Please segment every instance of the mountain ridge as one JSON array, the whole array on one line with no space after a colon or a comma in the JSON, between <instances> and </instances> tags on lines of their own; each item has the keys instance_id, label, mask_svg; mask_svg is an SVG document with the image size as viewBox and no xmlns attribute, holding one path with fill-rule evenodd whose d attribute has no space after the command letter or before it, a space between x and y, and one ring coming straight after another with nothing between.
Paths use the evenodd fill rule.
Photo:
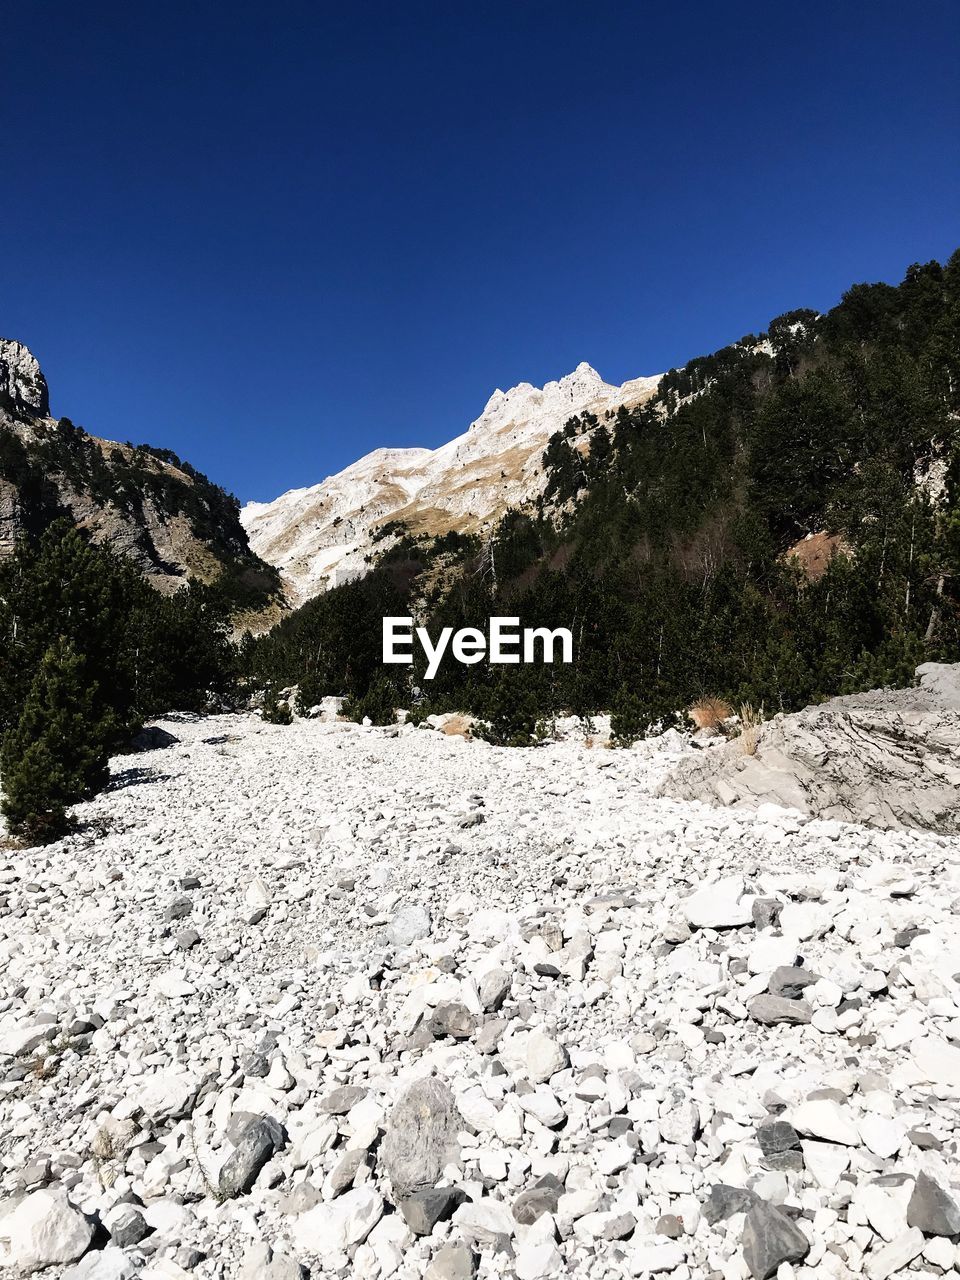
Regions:
<instances>
[{"instance_id":1,"label":"mountain ridge","mask_svg":"<svg viewBox=\"0 0 960 1280\"><path fill-rule=\"evenodd\" d=\"M365 573L380 530L395 523L414 533L474 533L490 527L509 509L526 506L541 493L544 485L543 453L550 439L572 417L586 413L603 414L642 403L655 394L661 375L635 378L619 386L606 383L592 366L582 361L573 372L539 387L524 381L507 390L495 389L482 412L464 432L436 448L377 448L316 485L293 489L266 503L248 503L240 513L253 550L279 570L294 604Z\"/></svg>"},{"instance_id":2,"label":"mountain ridge","mask_svg":"<svg viewBox=\"0 0 960 1280\"><path fill-rule=\"evenodd\" d=\"M103 439L74 424L69 418L50 415L49 391L39 363L25 343L0 337L0 560L12 554L19 539L35 537L56 519L64 517L87 534L95 545L106 546L134 564L153 586L168 594L190 579L215 585L237 604L256 608L277 592L275 571L252 554L238 517L239 502L169 450Z\"/></svg>"}]
</instances>

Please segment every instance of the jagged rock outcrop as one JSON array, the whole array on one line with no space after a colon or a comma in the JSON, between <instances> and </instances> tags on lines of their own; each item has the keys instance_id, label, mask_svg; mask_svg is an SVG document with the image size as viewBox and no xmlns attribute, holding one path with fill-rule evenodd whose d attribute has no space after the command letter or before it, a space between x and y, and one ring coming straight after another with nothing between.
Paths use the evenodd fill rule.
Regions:
<instances>
[{"instance_id":1,"label":"jagged rock outcrop","mask_svg":"<svg viewBox=\"0 0 960 1280\"><path fill-rule=\"evenodd\" d=\"M902 690L883 689L837 698L791 715L779 715L751 734L681 760L661 783L658 794L674 798L751 809L768 802L816 816L886 828L919 828L960 834L960 666L929 663L917 668L919 686Z\"/></svg>"},{"instance_id":2,"label":"jagged rock outcrop","mask_svg":"<svg viewBox=\"0 0 960 1280\"><path fill-rule=\"evenodd\" d=\"M42 417L49 415L49 399L46 381L36 359L26 346L16 341L0 338L0 409Z\"/></svg>"},{"instance_id":3,"label":"jagged rock outcrop","mask_svg":"<svg viewBox=\"0 0 960 1280\"><path fill-rule=\"evenodd\" d=\"M401 522L412 534L473 533L489 527L508 510L528 504L544 487L543 452L550 439L572 417L590 412L599 417L624 405L633 406L655 395L660 378L640 377L617 387L606 383L592 367L582 362L572 374L539 388L525 382L507 391L495 390L481 415L464 433L439 448L378 449L316 486L289 491L270 503L247 503L240 516L255 552L280 570L292 598L300 602L365 572L378 530L393 522Z\"/></svg>"},{"instance_id":4,"label":"jagged rock outcrop","mask_svg":"<svg viewBox=\"0 0 960 1280\"><path fill-rule=\"evenodd\" d=\"M189 577L210 583L228 574L241 594L254 608L276 590L276 573L251 553L236 500L169 451L109 441L90 435L67 419L50 417L48 386L36 358L23 343L0 338L0 559L11 554L20 536L36 534L58 517L65 517L87 532L96 544L106 546L133 562L158 589L173 591Z\"/></svg>"}]
</instances>

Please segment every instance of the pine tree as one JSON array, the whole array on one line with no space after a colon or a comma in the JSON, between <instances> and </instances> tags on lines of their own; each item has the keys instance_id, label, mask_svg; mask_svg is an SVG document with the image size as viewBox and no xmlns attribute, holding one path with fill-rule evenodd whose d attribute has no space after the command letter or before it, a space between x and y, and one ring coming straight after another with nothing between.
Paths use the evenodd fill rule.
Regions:
<instances>
[{"instance_id":1,"label":"pine tree","mask_svg":"<svg viewBox=\"0 0 960 1280\"><path fill-rule=\"evenodd\" d=\"M108 764L109 743L115 729L111 714L96 710L96 687L85 679L85 662L62 637L47 650L33 679L18 722L5 733L0 750L0 774L3 792L2 811L13 834L41 843L59 838L67 829L67 807L93 795L105 785L109 777Z\"/></svg>"},{"instance_id":2,"label":"pine tree","mask_svg":"<svg viewBox=\"0 0 960 1280\"><path fill-rule=\"evenodd\" d=\"M373 725L385 726L396 723L396 709L400 698L395 683L382 674L371 685L362 697L352 697L342 706L342 715L361 723L367 717Z\"/></svg>"}]
</instances>

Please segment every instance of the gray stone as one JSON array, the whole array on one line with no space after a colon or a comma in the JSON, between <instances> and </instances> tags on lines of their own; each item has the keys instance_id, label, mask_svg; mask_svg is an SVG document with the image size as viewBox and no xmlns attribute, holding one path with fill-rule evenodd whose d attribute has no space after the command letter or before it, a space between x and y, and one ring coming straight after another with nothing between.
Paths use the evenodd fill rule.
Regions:
<instances>
[{"instance_id":1,"label":"gray stone","mask_svg":"<svg viewBox=\"0 0 960 1280\"><path fill-rule=\"evenodd\" d=\"M338 1087L321 1100L319 1111L329 1115L344 1115L367 1096L369 1090L362 1086L348 1086Z\"/></svg>"},{"instance_id":2,"label":"gray stone","mask_svg":"<svg viewBox=\"0 0 960 1280\"><path fill-rule=\"evenodd\" d=\"M455 1039L465 1039L470 1037L476 1029L476 1019L461 1002L443 1002L437 1006L429 1023L430 1029L435 1036L448 1036Z\"/></svg>"},{"instance_id":3,"label":"gray stone","mask_svg":"<svg viewBox=\"0 0 960 1280\"><path fill-rule=\"evenodd\" d=\"M665 1214L660 1217L656 1224L656 1234L664 1236L671 1239L679 1239L684 1233L683 1225L678 1217L673 1214Z\"/></svg>"},{"instance_id":4,"label":"gray stone","mask_svg":"<svg viewBox=\"0 0 960 1280\"><path fill-rule=\"evenodd\" d=\"M793 714L778 716L760 726L753 754L745 754L741 739L681 758L660 783L656 795L755 810L765 802L844 822L854 822L882 828L918 828L960 834L960 806L956 802L956 745L960 724L960 664L925 664L917 669L920 688L883 689L835 698Z\"/></svg>"},{"instance_id":5,"label":"gray stone","mask_svg":"<svg viewBox=\"0 0 960 1280\"><path fill-rule=\"evenodd\" d=\"M781 996L790 999L795 999L801 996L805 988L814 984L820 980L820 975L798 966L779 966L773 970L768 986L769 993L775 996Z\"/></svg>"},{"instance_id":6,"label":"gray stone","mask_svg":"<svg viewBox=\"0 0 960 1280\"><path fill-rule=\"evenodd\" d=\"M707 1199L703 1205L703 1217L708 1224L713 1225L738 1213L744 1213L760 1202L759 1197L750 1189L723 1184L715 1184L711 1189Z\"/></svg>"},{"instance_id":7,"label":"gray stone","mask_svg":"<svg viewBox=\"0 0 960 1280\"><path fill-rule=\"evenodd\" d=\"M545 1213L556 1213L559 1197L563 1189L562 1184L555 1175L547 1174L532 1187L520 1193L513 1204L513 1215L518 1224L530 1226Z\"/></svg>"},{"instance_id":8,"label":"gray stone","mask_svg":"<svg viewBox=\"0 0 960 1280\"><path fill-rule=\"evenodd\" d=\"M379 1162L390 1181L396 1199L404 1199L416 1191L434 1187L445 1164L459 1154L456 1138L464 1124L451 1091L446 1084L435 1078L417 1080L406 1089L394 1106L387 1120L386 1129L379 1153Z\"/></svg>"},{"instance_id":9,"label":"gray stone","mask_svg":"<svg viewBox=\"0 0 960 1280\"><path fill-rule=\"evenodd\" d=\"M763 1168L773 1171L790 1172L800 1172L805 1166L802 1151L793 1149L778 1152L774 1152L767 1156L763 1157L760 1163Z\"/></svg>"},{"instance_id":10,"label":"gray stone","mask_svg":"<svg viewBox=\"0 0 960 1280\"><path fill-rule=\"evenodd\" d=\"M474 1047L480 1055L487 1055L494 1053L504 1032L508 1025L507 1020L500 1018L494 1018L486 1022L479 1030L474 1040Z\"/></svg>"},{"instance_id":11,"label":"gray stone","mask_svg":"<svg viewBox=\"0 0 960 1280\"><path fill-rule=\"evenodd\" d=\"M485 972L478 985L478 992L481 1006L485 1011L494 1012L500 1009L511 989L512 983L511 977L503 968L495 968Z\"/></svg>"},{"instance_id":12,"label":"gray stone","mask_svg":"<svg viewBox=\"0 0 960 1280\"><path fill-rule=\"evenodd\" d=\"M927 1131L916 1129L910 1129L907 1133L908 1138L912 1144L920 1149L929 1150L942 1150L943 1144L932 1134Z\"/></svg>"},{"instance_id":13,"label":"gray stone","mask_svg":"<svg viewBox=\"0 0 960 1280\"><path fill-rule=\"evenodd\" d=\"M111 1210L106 1219L106 1226L114 1243L122 1249L132 1248L147 1236L151 1229L137 1206L130 1204L122 1204Z\"/></svg>"},{"instance_id":14,"label":"gray stone","mask_svg":"<svg viewBox=\"0 0 960 1280\"><path fill-rule=\"evenodd\" d=\"M770 994L755 997L748 1007L749 1014L756 1021L766 1024L786 1023L801 1024L810 1023L813 1011L808 1002Z\"/></svg>"},{"instance_id":15,"label":"gray stone","mask_svg":"<svg viewBox=\"0 0 960 1280\"><path fill-rule=\"evenodd\" d=\"M783 905L778 899L758 897L753 900L752 909L753 924L759 929L763 929L773 927L778 923Z\"/></svg>"},{"instance_id":16,"label":"gray stone","mask_svg":"<svg viewBox=\"0 0 960 1280\"><path fill-rule=\"evenodd\" d=\"M318 1187L311 1182L306 1180L296 1184L292 1189L289 1194L281 1198L280 1205L282 1212L293 1217L307 1212L323 1200L323 1196ZM346 1188L340 1188L340 1191L333 1191L334 1196Z\"/></svg>"},{"instance_id":17,"label":"gray stone","mask_svg":"<svg viewBox=\"0 0 960 1280\"><path fill-rule=\"evenodd\" d=\"M434 1256L425 1274L425 1280L472 1280L476 1273L476 1257L468 1246L461 1244L448 1244L440 1248Z\"/></svg>"},{"instance_id":18,"label":"gray stone","mask_svg":"<svg viewBox=\"0 0 960 1280\"><path fill-rule=\"evenodd\" d=\"M810 1250L810 1243L807 1238L786 1214L774 1206L759 1200L747 1213L741 1240L744 1258L754 1280L766 1280L776 1274L781 1264L801 1262Z\"/></svg>"},{"instance_id":19,"label":"gray stone","mask_svg":"<svg viewBox=\"0 0 960 1280\"><path fill-rule=\"evenodd\" d=\"M238 1280L300 1280L304 1273L303 1269L299 1263L288 1255L274 1252L270 1245L264 1242L257 1242L248 1246L244 1254L239 1274Z\"/></svg>"},{"instance_id":20,"label":"gray stone","mask_svg":"<svg viewBox=\"0 0 960 1280\"><path fill-rule=\"evenodd\" d=\"M603 1227L602 1238L608 1241L615 1241L629 1238L636 1229L637 1221L633 1213L625 1212L608 1220Z\"/></svg>"},{"instance_id":21,"label":"gray stone","mask_svg":"<svg viewBox=\"0 0 960 1280\"><path fill-rule=\"evenodd\" d=\"M222 1197L230 1199L250 1191L263 1166L285 1145L285 1136L279 1123L271 1117L261 1117L247 1125L238 1143L223 1166L219 1176L219 1192Z\"/></svg>"},{"instance_id":22,"label":"gray stone","mask_svg":"<svg viewBox=\"0 0 960 1280\"><path fill-rule=\"evenodd\" d=\"M347 1150L340 1158L331 1171L328 1179L331 1193L334 1197L342 1193L353 1183L357 1173L367 1160L367 1153L364 1149Z\"/></svg>"},{"instance_id":23,"label":"gray stone","mask_svg":"<svg viewBox=\"0 0 960 1280\"><path fill-rule=\"evenodd\" d=\"M785 1121L772 1121L758 1128L756 1135L759 1145L765 1157L800 1147L800 1139L799 1135L792 1125Z\"/></svg>"},{"instance_id":24,"label":"gray stone","mask_svg":"<svg viewBox=\"0 0 960 1280\"><path fill-rule=\"evenodd\" d=\"M467 1199L466 1194L457 1187L436 1187L420 1190L401 1200L398 1206L407 1224L416 1235L429 1235L438 1222L448 1219L460 1204Z\"/></svg>"},{"instance_id":25,"label":"gray stone","mask_svg":"<svg viewBox=\"0 0 960 1280\"><path fill-rule=\"evenodd\" d=\"M907 1222L909 1226L918 1228L927 1235L940 1236L951 1236L960 1234L960 1206L936 1181L920 1171L907 1207Z\"/></svg>"},{"instance_id":26,"label":"gray stone","mask_svg":"<svg viewBox=\"0 0 960 1280\"><path fill-rule=\"evenodd\" d=\"M178 743L178 739L172 734L158 726L145 726L130 739L125 750L122 754L130 754L168 748Z\"/></svg>"}]
</instances>

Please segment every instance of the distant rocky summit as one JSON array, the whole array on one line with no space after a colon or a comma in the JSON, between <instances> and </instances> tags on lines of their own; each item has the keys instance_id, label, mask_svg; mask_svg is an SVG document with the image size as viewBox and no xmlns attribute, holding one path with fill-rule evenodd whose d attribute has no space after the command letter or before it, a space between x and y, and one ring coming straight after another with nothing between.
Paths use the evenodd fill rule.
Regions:
<instances>
[{"instance_id":1,"label":"distant rocky summit","mask_svg":"<svg viewBox=\"0 0 960 1280\"><path fill-rule=\"evenodd\" d=\"M188 578L231 585L232 594L254 604L275 590L276 572L252 555L240 521L238 501L168 450L99 439L64 418L51 417L47 384L36 357L20 342L0 338L0 560L12 553L18 538L40 532L55 519L63 516L88 533L95 544L106 546L133 562L156 588L170 592Z\"/></svg>"},{"instance_id":2,"label":"distant rocky summit","mask_svg":"<svg viewBox=\"0 0 960 1280\"><path fill-rule=\"evenodd\" d=\"M794 714L777 716L759 729L751 755L740 738L681 760L660 786L659 795L752 809L768 802L818 817L887 828L917 828L960 834L960 664L926 663L917 669L918 687L899 690L885 689L836 698Z\"/></svg>"},{"instance_id":3,"label":"distant rocky summit","mask_svg":"<svg viewBox=\"0 0 960 1280\"><path fill-rule=\"evenodd\" d=\"M631 407L648 401L657 391L659 376L637 378L618 386L608 384L584 361L572 373L541 388L523 382L505 392L498 388L468 430L439 448L378 449L317 485L287 492L271 502L246 504L240 515L256 553L279 568L292 598L299 602L367 572L369 552L393 526L424 534L471 533L490 528L511 508L521 508L543 491L546 476L542 457L551 437L575 416L591 413L599 417L624 405ZM578 447L588 449L587 432Z\"/></svg>"}]
</instances>

